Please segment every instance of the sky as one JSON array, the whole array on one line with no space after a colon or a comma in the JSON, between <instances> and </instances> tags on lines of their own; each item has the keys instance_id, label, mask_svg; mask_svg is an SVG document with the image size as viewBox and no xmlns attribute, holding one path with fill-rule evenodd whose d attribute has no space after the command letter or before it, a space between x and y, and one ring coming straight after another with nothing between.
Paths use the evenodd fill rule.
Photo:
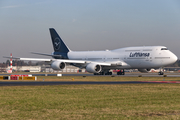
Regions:
<instances>
[{"instance_id":1,"label":"sky","mask_svg":"<svg viewBox=\"0 0 180 120\"><path fill-rule=\"evenodd\" d=\"M0 62L4 62L8 59L3 58L3 56L10 56L10 52L16 57L30 57L41 58L41 56L31 54L30 52L38 52L51 54L53 51L49 28L55 28L58 33L69 48L74 51L97 50L104 50L108 49L110 50L124 47L137 46L149 46L160 45L168 47L168 49L174 53L180 58L180 0L0 0Z\"/></svg>"}]
</instances>

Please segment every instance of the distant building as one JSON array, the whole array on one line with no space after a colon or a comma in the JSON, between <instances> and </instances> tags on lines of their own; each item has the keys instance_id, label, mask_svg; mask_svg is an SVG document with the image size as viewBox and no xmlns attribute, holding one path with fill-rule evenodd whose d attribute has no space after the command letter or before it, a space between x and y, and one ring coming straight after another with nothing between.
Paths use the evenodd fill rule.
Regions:
<instances>
[{"instance_id":1,"label":"distant building","mask_svg":"<svg viewBox=\"0 0 180 120\"><path fill-rule=\"evenodd\" d=\"M67 65L63 70L58 70L60 71L54 70L49 66L46 66L45 69L44 68L42 72L72 72L76 73L81 72L85 72L85 69L80 70L78 67L71 66Z\"/></svg>"},{"instance_id":2,"label":"distant building","mask_svg":"<svg viewBox=\"0 0 180 120\"><path fill-rule=\"evenodd\" d=\"M13 66L12 69L13 71L24 72L56 72L54 73L61 72L66 72L64 73L68 72L72 72L76 73L81 72L85 72L85 69L80 69L76 67L67 65L63 70L58 70L60 71L54 70L49 66L51 65L43 65L41 66ZM8 72L9 69L10 71L10 67L11 66L7 67L5 71Z\"/></svg>"},{"instance_id":3,"label":"distant building","mask_svg":"<svg viewBox=\"0 0 180 120\"><path fill-rule=\"evenodd\" d=\"M41 72L41 66L20 66L22 67L18 66L13 66L12 69L13 71L26 72ZM9 67L6 69L8 70L11 68Z\"/></svg>"},{"instance_id":4,"label":"distant building","mask_svg":"<svg viewBox=\"0 0 180 120\"><path fill-rule=\"evenodd\" d=\"M0 72L6 72L6 68L4 67L0 67Z\"/></svg>"}]
</instances>

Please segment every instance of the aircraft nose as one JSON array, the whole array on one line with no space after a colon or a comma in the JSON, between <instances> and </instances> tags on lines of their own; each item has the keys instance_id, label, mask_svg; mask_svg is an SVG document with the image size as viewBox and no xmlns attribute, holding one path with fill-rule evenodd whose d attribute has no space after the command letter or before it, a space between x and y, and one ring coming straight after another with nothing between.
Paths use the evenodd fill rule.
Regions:
<instances>
[{"instance_id":1,"label":"aircraft nose","mask_svg":"<svg viewBox=\"0 0 180 120\"><path fill-rule=\"evenodd\" d=\"M175 63L178 59L179 58L175 55L174 56L173 54L172 59Z\"/></svg>"}]
</instances>

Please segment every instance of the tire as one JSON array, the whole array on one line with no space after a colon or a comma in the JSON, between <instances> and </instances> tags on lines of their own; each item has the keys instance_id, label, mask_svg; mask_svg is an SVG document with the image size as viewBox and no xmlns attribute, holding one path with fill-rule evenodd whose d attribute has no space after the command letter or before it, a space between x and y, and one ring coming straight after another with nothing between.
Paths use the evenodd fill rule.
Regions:
<instances>
[{"instance_id":1,"label":"tire","mask_svg":"<svg viewBox=\"0 0 180 120\"><path fill-rule=\"evenodd\" d=\"M164 75L164 73L162 72L157 73L160 75Z\"/></svg>"}]
</instances>

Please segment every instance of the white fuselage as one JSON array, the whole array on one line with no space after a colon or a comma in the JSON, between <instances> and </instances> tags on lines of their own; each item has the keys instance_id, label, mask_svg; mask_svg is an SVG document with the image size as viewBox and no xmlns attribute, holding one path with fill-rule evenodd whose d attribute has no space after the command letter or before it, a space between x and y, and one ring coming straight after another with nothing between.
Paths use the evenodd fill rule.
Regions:
<instances>
[{"instance_id":1,"label":"white fuselage","mask_svg":"<svg viewBox=\"0 0 180 120\"><path fill-rule=\"evenodd\" d=\"M110 63L113 65L111 66L106 68L112 69L114 68L115 69L140 69L157 68L162 67L167 65L172 64L177 61L177 56L167 49L166 47L162 46L144 46L142 47L129 47L112 50L100 51L72 51L68 52L68 58L71 60L83 60L97 62L103 62Z\"/></svg>"}]
</instances>

